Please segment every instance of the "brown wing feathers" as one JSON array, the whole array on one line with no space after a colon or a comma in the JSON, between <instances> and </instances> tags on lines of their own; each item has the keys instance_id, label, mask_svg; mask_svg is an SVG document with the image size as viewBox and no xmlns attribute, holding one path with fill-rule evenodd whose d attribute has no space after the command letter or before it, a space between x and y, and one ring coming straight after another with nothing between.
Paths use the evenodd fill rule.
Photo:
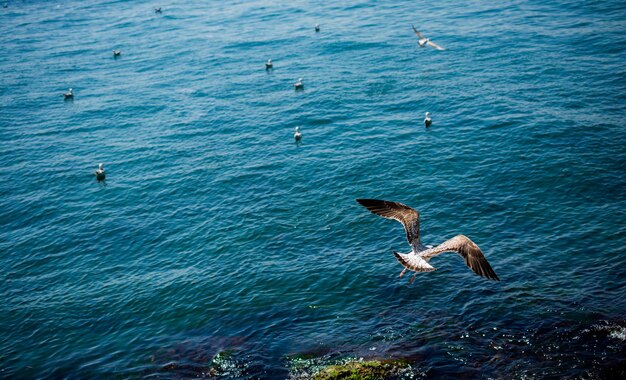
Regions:
<instances>
[{"instance_id":1,"label":"brown wing feathers","mask_svg":"<svg viewBox=\"0 0 626 380\"><path fill-rule=\"evenodd\" d=\"M419 243L420 236L419 227L419 213L412 208L401 203L374 199L357 199L356 201L373 213L385 218L396 220L403 224L405 229L408 242L412 245Z\"/></svg>"},{"instance_id":2,"label":"brown wing feathers","mask_svg":"<svg viewBox=\"0 0 626 380\"><path fill-rule=\"evenodd\" d=\"M499 281L499 279L482 252L476 244L464 235L459 235L451 239L434 248L434 250L439 252L452 251L459 253L463 258L467 266L473 271L480 276Z\"/></svg>"}]
</instances>

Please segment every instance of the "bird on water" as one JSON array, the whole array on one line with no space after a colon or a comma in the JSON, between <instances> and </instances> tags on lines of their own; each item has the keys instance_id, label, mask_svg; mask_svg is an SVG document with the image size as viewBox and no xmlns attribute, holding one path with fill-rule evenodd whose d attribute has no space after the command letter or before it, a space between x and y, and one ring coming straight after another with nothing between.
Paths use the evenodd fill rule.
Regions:
<instances>
[{"instance_id":1,"label":"bird on water","mask_svg":"<svg viewBox=\"0 0 626 380\"><path fill-rule=\"evenodd\" d=\"M425 115L424 123L425 127L430 127L431 123L432 125L432 120L429 112L426 112Z\"/></svg>"},{"instance_id":2,"label":"bird on water","mask_svg":"<svg viewBox=\"0 0 626 380\"><path fill-rule=\"evenodd\" d=\"M302 80L303 82L303 78L299 78L297 82L293 85L296 90L304 89L303 88L304 86Z\"/></svg>"},{"instance_id":3,"label":"bird on water","mask_svg":"<svg viewBox=\"0 0 626 380\"><path fill-rule=\"evenodd\" d=\"M73 93L73 89L71 88L69 88L67 92L62 95L64 95L64 99L68 100L69 99L73 99L74 95Z\"/></svg>"},{"instance_id":4,"label":"bird on water","mask_svg":"<svg viewBox=\"0 0 626 380\"><path fill-rule=\"evenodd\" d=\"M499 281L498 277L478 246L466 236L458 235L432 248L427 247L421 244L420 235L420 217L418 211L410 207L400 203L390 201L371 199L357 199L356 201L373 213L385 218L398 221L404 226L407 239L411 247L411 252L403 254L393 251L396 258L404 267L400 274L401 278L407 270L415 272L410 282L412 284L418 272L428 272L436 270L429 263L430 259L444 252L456 252L463 258L467 266L478 275L493 280Z\"/></svg>"},{"instance_id":5,"label":"bird on water","mask_svg":"<svg viewBox=\"0 0 626 380\"><path fill-rule=\"evenodd\" d=\"M114 57L118 57L121 56L121 51L119 50L113 50L113 55Z\"/></svg>"},{"instance_id":6,"label":"bird on water","mask_svg":"<svg viewBox=\"0 0 626 380\"><path fill-rule=\"evenodd\" d=\"M319 32L320 30L320 24L316 24L315 27L315 32Z\"/></svg>"},{"instance_id":7,"label":"bird on water","mask_svg":"<svg viewBox=\"0 0 626 380\"><path fill-rule=\"evenodd\" d=\"M155 13L160 13L158 14L162 13L162 9L163 8L159 7L154 9Z\"/></svg>"},{"instance_id":8,"label":"bird on water","mask_svg":"<svg viewBox=\"0 0 626 380\"><path fill-rule=\"evenodd\" d=\"M267 70L272 69L273 69L273 64L271 59L268 59L266 63L265 64Z\"/></svg>"},{"instance_id":9,"label":"bird on water","mask_svg":"<svg viewBox=\"0 0 626 380\"><path fill-rule=\"evenodd\" d=\"M106 174L103 168L103 163L98 164L98 168L94 173L95 176L98 181L104 180L106 176Z\"/></svg>"},{"instance_id":10,"label":"bird on water","mask_svg":"<svg viewBox=\"0 0 626 380\"><path fill-rule=\"evenodd\" d=\"M415 27L416 26L412 26L414 31L417 35L419 37L418 44L422 48L427 46L427 45L432 47L438 50L445 50L444 48L430 41L430 39L424 37Z\"/></svg>"},{"instance_id":11,"label":"bird on water","mask_svg":"<svg viewBox=\"0 0 626 380\"><path fill-rule=\"evenodd\" d=\"M294 138L296 141L300 141L302 137L302 135L300 131L300 127L296 127L295 129Z\"/></svg>"}]
</instances>

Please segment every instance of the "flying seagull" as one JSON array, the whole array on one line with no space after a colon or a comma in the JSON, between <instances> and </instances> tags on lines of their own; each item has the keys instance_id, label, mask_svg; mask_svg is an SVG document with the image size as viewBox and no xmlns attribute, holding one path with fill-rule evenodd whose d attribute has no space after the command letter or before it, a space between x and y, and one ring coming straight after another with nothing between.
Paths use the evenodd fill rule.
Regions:
<instances>
[{"instance_id":1,"label":"flying seagull","mask_svg":"<svg viewBox=\"0 0 626 380\"><path fill-rule=\"evenodd\" d=\"M372 199L357 199L356 201L373 213L385 218L395 220L403 224L408 242L412 248L411 252L405 254L393 252L398 261L406 268L400 274L401 278L408 269L416 273L409 282L412 283L418 272L430 272L436 269L428 263L430 259L444 252L456 252L464 259L467 266L479 276L498 281L498 277L477 245L467 237L463 235L458 235L433 248L428 248L420 243L420 227L419 212L410 207L396 202Z\"/></svg>"},{"instance_id":2,"label":"flying seagull","mask_svg":"<svg viewBox=\"0 0 626 380\"><path fill-rule=\"evenodd\" d=\"M419 37L418 44L420 47L424 47L427 45L432 47L438 50L445 50L444 48L430 41L430 39L426 38L416 29L414 25L412 26L414 31L417 35Z\"/></svg>"}]
</instances>

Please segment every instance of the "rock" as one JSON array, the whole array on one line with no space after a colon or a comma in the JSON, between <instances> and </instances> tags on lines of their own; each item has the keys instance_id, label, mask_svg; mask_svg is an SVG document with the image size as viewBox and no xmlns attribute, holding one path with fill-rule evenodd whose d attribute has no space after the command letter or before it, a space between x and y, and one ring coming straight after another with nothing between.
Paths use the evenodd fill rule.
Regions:
<instances>
[{"instance_id":1,"label":"rock","mask_svg":"<svg viewBox=\"0 0 626 380\"><path fill-rule=\"evenodd\" d=\"M365 380L375 380L393 378L400 376L406 369L411 368L408 362L401 360L371 360L367 361L351 361L344 364L328 366L313 376L315 380L334 380L338 379Z\"/></svg>"}]
</instances>

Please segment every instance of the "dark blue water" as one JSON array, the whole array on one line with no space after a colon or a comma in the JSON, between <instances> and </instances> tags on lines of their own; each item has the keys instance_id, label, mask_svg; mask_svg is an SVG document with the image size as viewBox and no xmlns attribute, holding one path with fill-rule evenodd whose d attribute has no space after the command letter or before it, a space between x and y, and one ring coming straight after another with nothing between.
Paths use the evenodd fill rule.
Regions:
<instances>
[{"instance_id":1,"label":"dark blue water","mask_svg":"<svg viewBox=\"0 0 626 380\"><path fill-rule=\"evenodd\" d=\"M618 377L626 375L626 70L626 5L621 1L473 1L463 4L452 0L419 2L365 1L328 5L315 1L170 1L166 3L111 1L13 1L0 13L0 378L140 378L302 378L313 367L356 358L403 358L412 362L413 377ZM419 275L410 287L391 251L408 251L401 225L370 214L353 200L362 197L398 200L421 211L423 243L435 245L461 232L474 239L502 280L499 284L474 275L457 255L445 254L431 261L438 271ZM419 49L411 23L448 50ZM107 181L99 184L91 173L104 162ZM427 131L421 121L428 110L435 121ZM302 144L293 142L294 127L302 126ZM73 87L76 99L65 102L61 93ZM304 77L305 89L296 93L291 84ZM274 59L274 71L263 70L267 58ZM113 59L112 49L122 49L122 57Z\"/></svg>"}]
</instances>

